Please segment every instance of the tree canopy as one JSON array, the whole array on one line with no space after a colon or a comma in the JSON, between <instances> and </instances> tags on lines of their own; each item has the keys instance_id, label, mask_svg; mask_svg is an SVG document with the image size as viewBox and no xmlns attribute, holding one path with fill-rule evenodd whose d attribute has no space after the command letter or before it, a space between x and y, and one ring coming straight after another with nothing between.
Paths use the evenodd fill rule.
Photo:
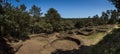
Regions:
<instances>
[{"instance_id":1,"label":"tree canopy","mask_svg":"<svg viewBox=\"0 0 120 54\"><path fill-rule=\"evenodd\" d=\"M52 8L50 8L45 15L45 17L50 19L53 20L59 21L61 17L59 13L58 13L56 9Z\"/></svg>"},{"instance_id":2,"label":"tree canopy","mask_svg":"<svg viewBox=\"0 0 120 54\"><path fill-rule=\"evenodd\" d=\"M30 10L31 15L33 15L35 17L40 17L42 15L41 10L40 8L35 5L34 4Z\"/></svg>"},{"instance_id":3,"label":"tree canopy","mask_svg":"<svg viewBox=\"0 0 120 54\"><path fill-rule=\"evenodd\" d=\"M108 0L113 3L112 4L116 5L115 6L118 10L120 13L120 0Z\"/></svg>"}]
</instances>

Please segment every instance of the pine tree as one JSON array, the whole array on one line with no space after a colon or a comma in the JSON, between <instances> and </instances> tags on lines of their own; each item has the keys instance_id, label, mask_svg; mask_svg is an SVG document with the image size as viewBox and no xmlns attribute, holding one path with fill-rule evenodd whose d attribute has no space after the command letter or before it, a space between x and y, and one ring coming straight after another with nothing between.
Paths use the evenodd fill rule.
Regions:
<instances>
[{"instance_id":1,"label":"pine tree","mask_svg":"<svg viewBox=\"0 0 120 54\"><path fill-rule=\"evenodd\" d=\"M37 18L41 17L42 13L41 14L41 9L35 5L33 5L30 10L31 15Z\"/></svg>"},{"instance_id":2,"label":"pine tree","mask_svg":"<svg viewBox=\"0 0 120 54\"><path fill-rule=\"evenodd\" d=\"M120 0L108 0L113 3L120 13Z\"/></svg>"},{"instance_id":3,"label":"pine tree","mask_svg":"<svg viewBox=\"0 0 120 54\"><path fill-rule=\"evenodd\" d=\"M59 13L57 12L58 11L53 8L50 8L45 15L45 17L52 21L60 21L61 17Z\"/></svg>"},{"instance_id":4,"label":"pine tree","mask_svg":"<svg viewBox=\"0 0 120 54\"><path fill-rule=\"evenodd\" d=\"M26 10L26 6L24 4L20 5L20 7L21 11L25 11Z\"/></svg>"},{"instance_id":5,"label":"pine tree","mask_svg":"<svg viewBox=\"0 0 120 54\"><path fill-rule=\"evenodd\" d=\"M101 17L104 24L107 24L109 19L107 18L110 17L106 14L108 13L102 12L102 16Z\"/></svg>"}]
</instances>

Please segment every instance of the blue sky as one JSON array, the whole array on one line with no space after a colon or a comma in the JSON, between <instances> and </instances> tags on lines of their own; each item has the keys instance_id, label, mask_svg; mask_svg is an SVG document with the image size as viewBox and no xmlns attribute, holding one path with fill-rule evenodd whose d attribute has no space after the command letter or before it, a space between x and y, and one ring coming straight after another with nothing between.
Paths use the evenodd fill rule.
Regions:
<instances>
[{"instance_id":1,"label":"blue sky","mask_svg":"<svg viewBox=\"0 0 120 54\"><path fill-rule=\"evenodd\" d=\"M115 8L110 2L107 1L109 0L22 0L18 3L11 1L14 5L15 5L25 4L29 10L33 4L34 6L34 4L41 8L43 13L47 13L45 12L50 8L55 8L60 13L62 17L69 18L77 18L81 17L79 18L91 16L98 14L100 16L103 10L104 11L112 9L116 9Z\"/></svg>"}]
</instances>

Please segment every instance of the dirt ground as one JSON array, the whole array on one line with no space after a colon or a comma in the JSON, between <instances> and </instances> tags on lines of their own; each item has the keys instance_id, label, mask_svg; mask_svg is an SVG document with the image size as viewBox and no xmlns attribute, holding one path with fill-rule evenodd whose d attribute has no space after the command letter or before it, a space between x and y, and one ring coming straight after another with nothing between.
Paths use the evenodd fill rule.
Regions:
<instances>
[{"instance_id":1,"label":"dirt ground","mask_svg":"<svg viewBox=\"0 0 120 54\"><path fill-rule=\"evenodd\" d=\"M31 38L31 39L26 41L20 44L24 45L15 53L18 54L52 54L50 53L56 50L56 49L69 50L71 50L76 49L80 46L76 44L76 42L69 40L64 40L66 39L60 40L56 40L59 38L56 37L57 33L54 33L54 36L46 37L37 37ZM20 45L15 45L18 46ZM57 41L54 41L55 40Z\"/></svg>"},{"instance_id":2,"label":"dirt ground","mask_svg":"<svg viewBox=\"0 0 120 54\"><path fill-rule=\"evenodd\" d=\"M47 35L45 34L38 34L34 35L36 34L30 36L31 38L30 39L23 42L22 41L18 43L13 44L15 43L13 43L12 47L13 47L15 52L17 52L14 54L50 54L55 51L59 49L63 50L64 51L76 49L79 49L81 45L88 46L97 44L101 39L102 41L102 39L105 35L111 31L113 30L111 29L109 30L105 33L96 33L92 35L88 36L77 35L73 34L75 35L72 34L71 36L66 36L70 38L66 39L65 37L60 38L62 37L58 37L61 36L60 33L55 33ZM78 43L79 41L79 45Z\"/></svg>"}]
</instances>

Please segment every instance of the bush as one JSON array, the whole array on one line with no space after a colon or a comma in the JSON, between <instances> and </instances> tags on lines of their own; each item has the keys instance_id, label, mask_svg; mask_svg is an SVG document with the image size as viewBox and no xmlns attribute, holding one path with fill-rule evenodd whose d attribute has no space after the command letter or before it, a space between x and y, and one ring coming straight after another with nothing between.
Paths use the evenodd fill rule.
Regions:
<instances>
[{"instance_id":1,"label":"bush","mask_svg":"<svg viewBox=\"0 0 120 54\"><path fill-rule=\"evenodd\" d=\"M62 24L55 22L50 23L52 24L53 30L53 31L57 32L65 30L64 29L62 25Z\"/></svg>"},{"instance_id":2,"label":"bush","mask_svg":"<svg viewBox=\"0 0 120 54\"><path fill-rule=\"evenodd\" d=\"M74 23L71 21L65 21L61 24L64 24L62 25L64 29L65 30L70 30L74 28Z\"/></svg>"},{"instance_id":3,"label":"bush","mask_svg":"<svg viewBox=\"0 0 120 54\"><path fill-rule=\"evenodd\" d=\"M80 28L81 28L85 26L83 21L78 21L80 22L76 22L74 26L79 29Z\"/></svg>"},{"instance_id":4,"label":"bush","mask_svg":"<svg viewBox=\"0 0 120 54\"><path fill-rule=\"evenodd\" d=\"M49 23L45 24L44 27L45 33L52 33L53 32L53 28L51 24Z\"/></svg>"}]
</instances>

